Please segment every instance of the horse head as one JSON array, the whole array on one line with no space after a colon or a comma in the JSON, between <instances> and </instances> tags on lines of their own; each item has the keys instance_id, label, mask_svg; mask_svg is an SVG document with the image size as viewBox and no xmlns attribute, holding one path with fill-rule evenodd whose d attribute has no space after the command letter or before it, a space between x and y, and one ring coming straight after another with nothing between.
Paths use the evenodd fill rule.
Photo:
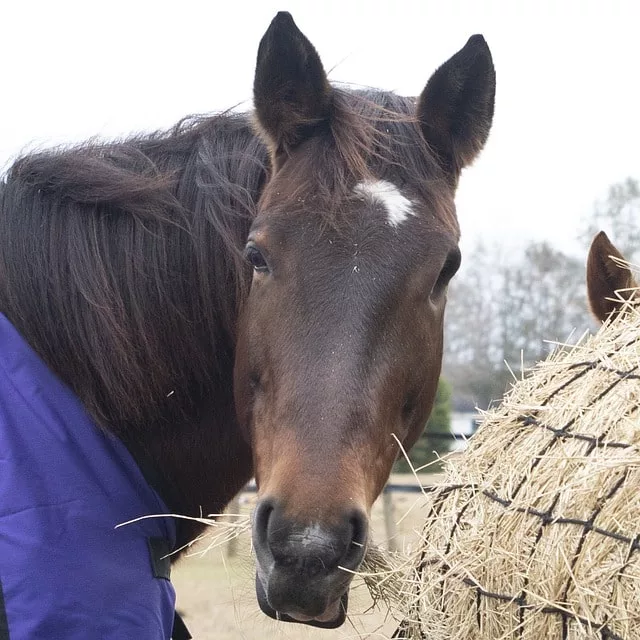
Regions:
<instances>
[{"instance_id":1,"label":"horse head","mask_svg":"<svg viewBox=\"0 0 640 640\"><path fill-rule=\"evenodd\" d=\"M495 75L489 50L482 36L475 36L433 75L418 99L402 98L389 93L340 89L329 84L318 53L286 12L277 15L260 43L254 87L256 124L270 151L271 168L244 251L253 271L250 293L240 312L234 380L237 415L252 448L259 500L254 516L253 539L257 563L257 594L262 611L275 618L326 627L340 626L345 618L349 584L366 551L370 509L386 482L401 445L407 449L419 438L433 405L442 359L444 314L447 286L460 264L454 196L460 173L482 149L489 133L494 107Z\"/></svg>"}]
</instances>

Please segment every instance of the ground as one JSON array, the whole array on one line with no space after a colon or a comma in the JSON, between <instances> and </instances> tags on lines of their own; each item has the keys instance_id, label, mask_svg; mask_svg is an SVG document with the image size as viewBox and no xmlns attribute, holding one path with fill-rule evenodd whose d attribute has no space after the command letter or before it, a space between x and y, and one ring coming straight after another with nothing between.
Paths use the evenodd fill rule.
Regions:
<instances>
[{"instance_id":1,"label":"ground","mask_svg":"<svg viewBox=\"0 0 640 640\"><path fill-rule=\"evenodd\" d=\"M255 595L253 559L251 553L249 536L245 533L237 541L237 553L232 557L227 556L228 549L226 545L209 550L204 556L196 554L180 560L174 569L172 579L176 589L178 606L195 640L277 640L281 639L310 640L343 640L357 638L381 639L390 637L397 626L385 610L371 608L371 601L362 579L355 578L351 592L348 621L337 630L320 630L296 624L275 622L259 611ZM397 538L400 548L407 548L414 544L424 515L420 493L393 493L394 518L397 523ZM373 541L377 543L386 542L381 499L372 510ZM253 505L253 496L244 495L240 513L249 513ZM416 484L416 479L411 476L393 476L393 483ZM425 476L420 479L424 485L433 482L433 476Z\"/></svg>"}]
</instances>

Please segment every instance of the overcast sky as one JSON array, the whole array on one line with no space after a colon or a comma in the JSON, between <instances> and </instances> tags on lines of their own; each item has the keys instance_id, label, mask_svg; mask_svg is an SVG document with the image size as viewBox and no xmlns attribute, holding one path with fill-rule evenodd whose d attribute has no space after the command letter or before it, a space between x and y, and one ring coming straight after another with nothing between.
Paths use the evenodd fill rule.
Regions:
<instances>
[{"instance_id":1,"label":"overcast sky","mask_svg":"<svg viewBox=\"0 0 640 640\"><path fill-rule=\"evenodd\" d=\"M517 245L531 239L549 239L561 248L582 255L575 242L576 230L596 199L604 196L608 186L629 176L640 177L640 2L545 0L492 2L487 0L282 2L177 1L35 2L15 0L3 6L0 27L0 166L5 168L20 151L101 135L108 137L169 126L184 115L219 110L243 102L249 109L255 57L259 40L277 10L290 10L299 27L317 47L332 80L374 86L410 95L418 94L435 68L460 48L472 33L483 33L491 47L497 72L497 104L493 130L484 153L463 176L457 201L465 249L479 237Z\"/></svg>"}]
</instances>

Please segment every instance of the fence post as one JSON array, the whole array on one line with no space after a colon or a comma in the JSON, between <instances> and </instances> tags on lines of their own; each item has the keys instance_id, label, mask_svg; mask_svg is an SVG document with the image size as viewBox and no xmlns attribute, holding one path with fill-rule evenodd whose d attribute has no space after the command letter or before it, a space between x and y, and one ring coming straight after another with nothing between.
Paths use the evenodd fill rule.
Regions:
<instances>
[{"instance_id":1,"label":"fence post","mask_svg":"<svg viewBox=\"0 0 640 640\"><path fill-rule=\"evenodd\" d=\"M387 549L390 551L398 551L397 532L393 504L392 492L391 492L386 485L382 495L383 510L387 543Z\"/></svg>"},{"instance_id":2,"label":"fence post","mask_svg":"<svg viewBox=\"0 0 640 640\"><path fill-rule=\"evenodd\" d=\"M240 503L239 494L237 494L228 505L227 509L227 513L231 514L228 521L233 522L237 521L240 509ZM226 554L228 558L232 558L236 556L238 551L238 537L234 536L227 544Z\"/></svg>"}]
</instances>

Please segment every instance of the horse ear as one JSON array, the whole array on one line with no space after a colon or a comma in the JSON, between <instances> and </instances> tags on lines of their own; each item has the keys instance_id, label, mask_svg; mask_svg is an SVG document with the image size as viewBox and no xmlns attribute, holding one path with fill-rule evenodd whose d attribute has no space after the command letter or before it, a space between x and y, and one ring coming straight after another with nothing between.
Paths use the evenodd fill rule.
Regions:
<instances>
[{"instance_id":1,"label":"horse ear","mask_svg":"<svg viewBox=\"0 0 640 640\"><path fill-rule=\"evenodd\" d=\"M254 101L258 123L275 153L286 153L305 139L311 136L315 127L328 119L330 110L331 88L318 54L310 42L298 28L289 12L279 12L271 23L259 45L254 83Z\"/></svg>"},{"instance_id":2,"label":"horse ear","mask_svg":"<svg viewBox=\"0 0 640 640\"><path fill-rule=\"evenodd\" d=\"M496 81L491 52L482 35L473 35L465 46L439 68L429 80L419 99L418 115L425 138L439 158L444 168L457 179L462 168L470 164L482 149L488 137L493 118Z\"/></svg>"},{"instance_id":3,"label":"horse ear","mask_svg":"<svg viewBox=\"0 0 640 640\"><path fill-rule=\"evenodd\" d=\"M629 291L637 286L631 272L618 264L613 258L624 260L623 256L610 241L606 234L601 230L593 240L589 252L587 263L587 285L589 301L592 312L597 319L604 322L610 314L620 310L626 301L633 295L633 291Z\"/></svg>"}]
</instances>

